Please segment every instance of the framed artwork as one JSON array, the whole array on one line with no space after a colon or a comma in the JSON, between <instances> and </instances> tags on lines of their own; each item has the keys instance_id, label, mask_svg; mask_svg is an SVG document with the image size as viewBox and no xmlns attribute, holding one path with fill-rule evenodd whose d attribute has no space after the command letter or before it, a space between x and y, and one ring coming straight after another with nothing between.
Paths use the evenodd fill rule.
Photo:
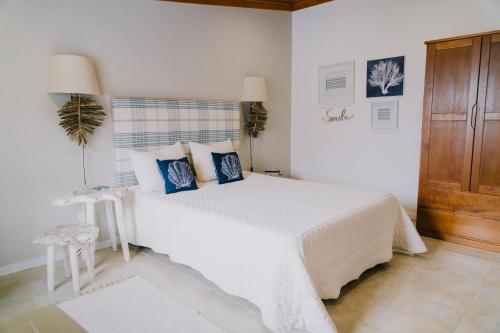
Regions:
<instances>
[{"instance_id":1,"label":"framed artwork","mask_svg":"<svg viewBox=\"0 0 500 333\"><path fill-rule=\"evenodd\" d=\"M379 97L398 96L403 95L404 85L404 74L405 56L401 56L397 57L394 57L367 61L367 76L366 89L367 97Z\"/></svg>"},{"instance_id":2,"label":"framed artwork","mask_svg":"<svg viewBox=\"0 0 500 333\"><path fill-rule=\"evenodd\" d=\"M322 105L337 105L339 104L346 105L354 103L354 88L353 79L354 61L319 67L319 81L320 103Z\"/></svg>"},{"instance_id":3,"label":"framed artwork","mask_svg":"<svg viewBox=\"0 0 500 333\"><path fill-rule=\"evenodd\" d=\"M390 100L392 101L387 101L373 102L371 105L372 112L371 119L371 127L375 129L396 129L398 126L398 104L397 100Z\"/></svg>"}]
</instances>

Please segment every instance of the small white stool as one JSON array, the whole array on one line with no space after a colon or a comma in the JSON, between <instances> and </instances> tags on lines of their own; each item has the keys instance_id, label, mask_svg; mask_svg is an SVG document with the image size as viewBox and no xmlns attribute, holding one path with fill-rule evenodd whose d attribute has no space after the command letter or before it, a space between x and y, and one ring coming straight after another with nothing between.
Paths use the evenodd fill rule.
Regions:
<instances>
[{"instance_id":1,"label":"small white stool","mask_svg":"<svg viewBox=\"0 0 500 333\"><path fill-rule=\"evenodd\" d=\"M98 237L99 232L99 228L95 226L87 224L76 224L72 225L62 225L41 234L32 243L47 245L47 284L49 292L54 292L55 260L55 246L60 246L64 247L64 264L66 277L70 276L69 263L71 268L71 273L74 291L78 293L80 289L79 276L79 265L77 252L80 247L82 249L88 271L92 280L94 276L94 256L95 242Z\"/></svg>"}]
</instances>

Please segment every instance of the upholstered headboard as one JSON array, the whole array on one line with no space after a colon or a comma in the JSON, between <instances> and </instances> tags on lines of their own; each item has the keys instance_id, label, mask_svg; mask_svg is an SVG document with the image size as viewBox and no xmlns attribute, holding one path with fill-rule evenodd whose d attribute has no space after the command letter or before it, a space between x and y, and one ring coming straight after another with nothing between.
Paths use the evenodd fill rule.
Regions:
<instances>
[{"instance_id":1,"label":"upholstered headboard","mask_svg":"<svg viewBox=\"0 0 500 333\"><path fill-rule=\"evenodd\" d=\"M178 141L182 142L186 152L189 152L188 142L211 143L231 139L235 148L239 148L240 132L240 102L183 100L152 98L141 98L121 97L112 99L113 133L113 144L115 156L115 167L118 186L125 186L136 185L137 181L127 151L131 150L146 151L156 150L165 145L171 145Z\"/></svg>"}]
</instances>

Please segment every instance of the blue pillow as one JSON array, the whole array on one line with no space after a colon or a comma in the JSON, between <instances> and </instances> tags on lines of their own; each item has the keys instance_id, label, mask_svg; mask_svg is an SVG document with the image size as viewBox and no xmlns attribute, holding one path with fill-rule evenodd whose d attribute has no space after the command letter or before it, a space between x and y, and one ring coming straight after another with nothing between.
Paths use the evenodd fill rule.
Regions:
<instances>
[{"instance_id":1,"label":"blue pillow","mask_svg":"<svg viewBox=\"0 0 500 333\"><path fill-rule=\"evenodd\" d=\"M198 189L192 169L188 161L187 156L177 160L156 160L159 170L164 180L165 184L165 188L166 194L169 194L184 191L194 190Z\"/></svg>"},{"instance_id":2,"label":"blue pillow","mask_svg":"<svg viewBox=\"0 0 500 333\"><path fill-rule=\"evenodd\" d=\"M243 174L239 158L237 152L231 152L229 153L211 153L212 155L213 162L219 184L224 184L237 181L243 180Z\"/></svg>"}]
</instances>

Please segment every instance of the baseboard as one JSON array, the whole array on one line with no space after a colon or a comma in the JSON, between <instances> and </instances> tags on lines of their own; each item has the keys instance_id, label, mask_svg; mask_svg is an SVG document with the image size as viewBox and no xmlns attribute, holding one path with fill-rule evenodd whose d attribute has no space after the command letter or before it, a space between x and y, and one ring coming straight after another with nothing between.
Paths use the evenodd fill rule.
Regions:
<instances>
[{"instance_id":1,"label":"baseboard","mask_svg":"<svg viewBox=\"0 0 500 333\"><path fill-rule=\"evenodd\" d=\"M27 269L47 264L46 263L46 256L30 259L7 265L0 267L0 277L6 275L18 272ZM112 243L110 239L101 241L96 244L96 249L101 249L111 247ZM56 260L63 260L63 255L62 251L56 251ZM119 243L119 240L116 241Z\"/></svg>"}]
</instances>

